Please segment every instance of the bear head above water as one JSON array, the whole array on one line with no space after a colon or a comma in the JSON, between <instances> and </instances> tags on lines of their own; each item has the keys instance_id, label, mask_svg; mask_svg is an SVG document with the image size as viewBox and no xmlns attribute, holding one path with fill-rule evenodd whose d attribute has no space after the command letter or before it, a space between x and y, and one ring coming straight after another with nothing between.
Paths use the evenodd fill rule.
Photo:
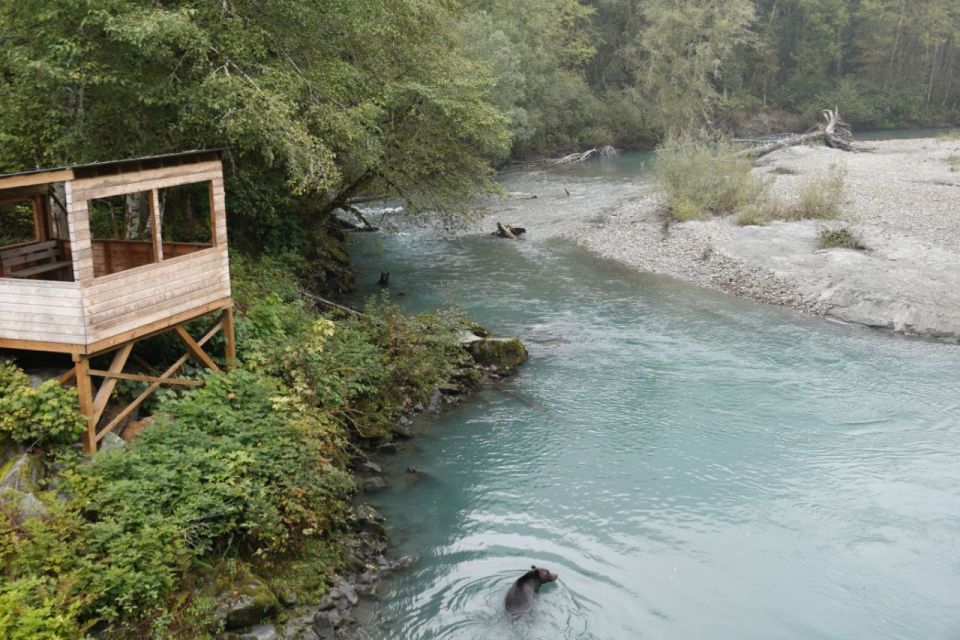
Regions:
<instances>
[{"instance_id":1,"label":"bear head above water","mask_svg":"<svg viewBox=\"0 0 960 640\"><path fill-rule=\"evenodd\" d=\"M530 570L514 582L507 594L505 600L505 607L507 611L516 614L531 611L534 601L534 595L544 583L556 581L559 575L546 569L532 565Z\"/></svg>"}]
</instances>

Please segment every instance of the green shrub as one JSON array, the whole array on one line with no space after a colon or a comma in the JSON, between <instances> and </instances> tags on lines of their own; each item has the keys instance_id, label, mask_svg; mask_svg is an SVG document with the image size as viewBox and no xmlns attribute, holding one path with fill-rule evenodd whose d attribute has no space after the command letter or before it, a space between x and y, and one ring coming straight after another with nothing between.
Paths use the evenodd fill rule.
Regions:
<instances>
[{"instance_id":1,"label":"green shrub","mask_svg":"<svg viewBox=\"0 0 960 640\"><path fill-rule=\"evenodd\" d=\"M84 629L76 622L76 616L79 606L79 600L67 601L54 590L51 579L32 577L0 583L0 636L6 640L63 640L82 637Z\"/></svg>"},{"instance_id":2,"label":"green shrub","mask_svg":"<svg viewBox=\"0 0 960 640\"><path fill-rule=\"evenodd\" d=\"M300 298L299 289L275 262L264 277L252 263L239 268L237 328L242 366L227 375L208 374L203 387L166 395L158 405L155 423L123 448L86 458L67 449L59 452L65 470L56 481L58 491L70 499L51 503L48 516L16 527L0 517L0 567L15 587L0 592L0 637L51 637L75 638L86 625L104 623L104 638L152 637L205 637L212 605L191 595L194 584L203 580L195 568L230 557L265 568L274 576L285 565L295 588L321 590L340 560L337 540L347 524L355 481L345 470L351 437L389 438L390 420L400 408L422 400L442 381L472 372L469 355L458 344L466 321L457 310L409 317L385 301L371 301L364 316L333 320L314 314ZM28 405L21 413L2 411L3 419L27 431L16 435L49 438L59 421L23 421L43 404L41 415L65 416L72 397L52 383L32 391L20 370L3 364L0 374L4 402ZM277 290L256 281L260 277L277 278Z\"/></svg>"},{"instance_id":3,"label":"green shrub","mask_svg":"<svg viewBox=\"0 0 960 640\"><path fill-rule=\"evenodd\" d=\"M728 143L711 144L698 141L689 135L668 137L656 152L655 171L661 185L667 196L672 218L679 221L706 218L713 215L733 213L761 197L767 190L768 184L752 174L751 161L734 156L735 148Z\"/></svg>"},{"instance_id":4,"label":"green shrub","mask_svg":"<svg viewBox=\"0 0 960 640\"><path fill-rule=\"evenodd\" d=\"M823 249L836 248L844 248L858 250L866 250L867 248L862 242L850 229L845 227L838 229L824 229L820 231L818 235L819 243L819 248Z\"/></svg>"},{"instance_id":5,"label":"green shrub","mask_svg":"<svg viewBox=\"0 0 960 640\"><path fill-rule=\"evenodd\" d=\"M62 490L71 497L67 505L55 505L48 520L32 522L24 531L8 532L3 546L7 573L27 576L57 578L71 600L81 603L76 613L77 620L101 620L123 625L146 619L165 619L169 599L197 559L230 553L266 558L287 552L305 538L329 538L345 524L353 485L351 475L331 465L328 446L318 432L322 425L321 416L301 416L278 381L238 369L227 375L209 375L206 386L180 399L167 401L161 408L176 419L161 420L122 449L97 455L92 462L78 461L64 472Z\"/></svg>"},{"instance_id":6,"label":"green shrub","mask_svg":"<svg viewBox=\"0 0 960 640\"><path fill-rule=\"evenodd\" d=\"M0 399L20 388L29 386L29 380L25 373L11 361L5 360L0 360Z\"/></svg>"},{"instance_id":7,"label":"green shrub","mask_svg":"<svg viewBox=\"0 0 960 640\"><path fill-rule=\"evenodd\" d=\"M77 441L86 429L86 419L80 412L76 389L65 389L55 380L48 380L38 388L30 387L24 374L7 364L0 365L0 434L5 434L14 442L31 446L69 444Z\"/></svg>"}]
</instances>

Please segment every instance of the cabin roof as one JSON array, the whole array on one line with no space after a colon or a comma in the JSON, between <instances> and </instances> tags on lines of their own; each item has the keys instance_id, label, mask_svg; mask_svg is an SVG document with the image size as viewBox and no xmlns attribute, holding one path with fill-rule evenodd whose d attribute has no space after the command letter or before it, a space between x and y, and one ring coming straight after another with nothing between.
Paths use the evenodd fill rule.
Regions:
<instances>
[{"instance_id":1,"label":"cabin roof","mask_svg":"<svg viewBox=\"0 0 960 640\"><path fill-rule=\"evenodd\" d=\"M142 170L196 163L220 158L222 148L205 150L194 150L171 154L167 154L83 164L77 164L48 168L42 168L7 174L0 174L0 189L11 188L105 175L113 175Z\"/></svg>"}]
</instances>

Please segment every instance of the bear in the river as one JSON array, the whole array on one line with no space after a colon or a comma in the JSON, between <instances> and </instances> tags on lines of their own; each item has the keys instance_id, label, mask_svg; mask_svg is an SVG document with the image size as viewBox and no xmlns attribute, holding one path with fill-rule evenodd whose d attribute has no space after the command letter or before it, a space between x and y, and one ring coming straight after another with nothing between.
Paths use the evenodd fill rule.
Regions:
<instances>
[{"instance_id":1,"label":"bear in the river","mask_svg":"<svg viewBox=\"0 0 960 640\"><path fill-rule=\"evenodd\" d=\"M505 598L505 607L508 612L516 614L526 613L532 608L534 601L534 595L544 583L556 581L559 576L546 569L537 567L533 565L530 570L514 582Z\"/></svg>"}]
</instances>

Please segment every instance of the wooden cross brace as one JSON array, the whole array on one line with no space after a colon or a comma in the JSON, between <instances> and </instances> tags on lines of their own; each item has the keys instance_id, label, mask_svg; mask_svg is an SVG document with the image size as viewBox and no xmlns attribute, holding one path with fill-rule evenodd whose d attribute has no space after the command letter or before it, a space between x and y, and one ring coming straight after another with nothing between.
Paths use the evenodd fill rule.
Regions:
<instances>
[{"instance_id":1,"label":"wooden cross brace","mask_svg":"<svg viewBox=\"0 0 960 640\"><path fill-rule=\"evenodd\" d=\"M75 355L75 366L58 380L63 384L76 377L81 410L88 419L88 428L84 440L84 447L87 452L95 451L100 441L131 415L148 398L162 385L203 386L203 381L173 377L192 356L204 366L218 373L223 372L202 347L223 329L227 337L227 356L228 368L232 368L235 360L232 309L226 309L211 328L199 340L195 340L184 327L182 323L173 327L188 351L158 376L128 373L123 371L135 345L141 338L129 341L115 350L111 365L107 370L91 369L88 355ZM131 380L151 383L142 393L125 407L101 429L99 425L112 395L119 380ZM94 397L92 377L104 378Z\"/></svg>"}]
</instances>

